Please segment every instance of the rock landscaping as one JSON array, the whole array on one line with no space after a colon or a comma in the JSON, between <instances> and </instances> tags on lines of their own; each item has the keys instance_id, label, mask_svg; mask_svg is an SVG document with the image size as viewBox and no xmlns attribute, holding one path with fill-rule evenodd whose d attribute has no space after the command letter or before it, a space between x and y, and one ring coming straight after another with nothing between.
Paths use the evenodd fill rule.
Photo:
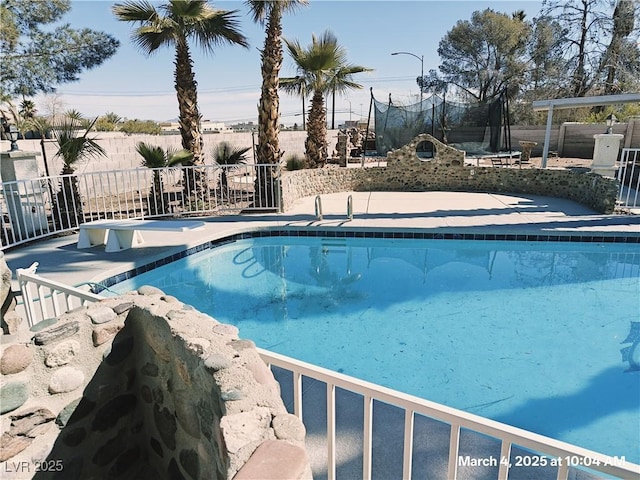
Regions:
<instances>
[{"instance_id":1,"label":"rock landscaping","mask_svg":"<svg viewBox=\"0 0 640 480\"><path fill-rule=\"evenodd\" d=\"M153 287L142 287L138 291L101 301L3 337L0 359L0 424L2 431L0 442L0 476L4 479L44 478L79 479L100 478L129 479L261 479L268 478L311 479L311 471L304 446L305 428L297 418L287 412L280 397L279 385L251 342L238 338L237 328L219 322Z\"/></svg>"}]
</instances>

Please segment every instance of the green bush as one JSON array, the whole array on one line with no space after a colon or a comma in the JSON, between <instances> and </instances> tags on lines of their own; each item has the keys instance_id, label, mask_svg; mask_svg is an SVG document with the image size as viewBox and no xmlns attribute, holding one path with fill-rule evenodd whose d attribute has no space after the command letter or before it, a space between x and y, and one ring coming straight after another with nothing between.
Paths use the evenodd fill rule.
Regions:
<instances>
[{"instance_id":1,"label":"green bush","mask_svg":"<svg viewBox=\"0 0 640 480\"><path fill-rule=\"evenodd\" d=\"M298 170L306 168L306 158L295 155L292 155L287 158L286 163L286 170L291 171Z\"/></svg>"},{"instance_id":2,"label":"green bush","mask_svg":"<svg viewBox=\"0 0 640 480\"><path fill-rule=\"evenodd\" d=\"M149 120L140 120L137 119L133 120L127 120L123 122L120 126L120 131L130 134L138 133L145 134L152 134L157 135L161 134L162 129L159 124L153 121Z\"/></svg>"}]
</instances>

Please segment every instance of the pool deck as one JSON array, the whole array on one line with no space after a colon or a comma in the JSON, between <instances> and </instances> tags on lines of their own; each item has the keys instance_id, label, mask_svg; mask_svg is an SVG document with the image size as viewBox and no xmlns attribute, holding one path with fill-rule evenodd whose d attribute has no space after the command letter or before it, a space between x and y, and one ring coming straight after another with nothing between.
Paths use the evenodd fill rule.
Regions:
<instances>
[{"instance_id":1,"label":"pool deck","mask_svg":"<svg viewBox=\"0 0 640 480\"><path fill-rule=\"evenodd\" d=\"M41 241L6 251L5 257L10 269L26 268L34 262L39 262L38 274L73 286L90 281L94 282L212 240L237 233L266 228L311 227L326 229L390 229L408 231L420 230L440 233L563 234L640 236L640 216L601 215L573 201L547 197L481 193L441 192L346 192L321 195L323 219L318 221L315 214L315 197L304 197L284 213L221 216L206 219L204 228L186 232L143 231L144 244L128 250L106 253L103 246L77 250L78 233ZM353 219L347 219L347 198L352 195Z\"/></svg>"},{"instance_id":2,"label":"pool deck","mask_svg":"<svg viewBox=\"0 0 640 480\"><path fill-rule=\"evenodd\" d=\"M408 231L422 230L439 233L463 233L540 234L546 235L573 234L600 236L640 236L640 216L602 215L572 201L547 197L480 193L438 192L403 193L393 192L347 192L321 196L323 219L319 221L315 215L315 197L304 198L283 214L261 214L225 216L206 219L204 228L186 232L143 231L144 244L121 252L105 253L104 246L77 250L78 234L40 241L4 252L10 269L25 268L35 262L39 263L38 274L71 285L100 280L218 238L234 234L263 228L310 227L325 229L390 229ZM316 478L326 478L324 431L321 418L305 418L308 450ZM345 478L361 478L359 439L353 438L339 445L338 459L340 474ZM387 444L383 447L385 457L402 449L401 435L394 431L385 432ZM420 472L423 478L443 478L446 467L446 458L431 463L429 472ZM379 460L382 478L398 478L397 455L393 464L390 459ZM324 386L310 384L306 389L311 403L324 404ZM494 472L473 470L458 475L460 479L496 478ZM340 402L339 408L357 418L360 414L356 402L344 400ZM375 414L384 426L396 421L397 412ZM428 441L430 445L436 440L448 443L448 434L435 435L431 433ZM353 220L347 218L347 198L352 195ZM481 445L469 445L470 452L480 455L486 452ZM539 472L531 472L526 478L540 479Z\"/></svg>"}]
</instances>

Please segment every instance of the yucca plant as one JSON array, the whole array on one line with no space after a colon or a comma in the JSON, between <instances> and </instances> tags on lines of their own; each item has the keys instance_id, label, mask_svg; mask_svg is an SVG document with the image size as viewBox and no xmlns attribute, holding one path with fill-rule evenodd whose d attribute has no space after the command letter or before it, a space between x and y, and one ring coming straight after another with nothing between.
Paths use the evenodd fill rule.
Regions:
<instances>
[{"instance_id":1,"label":"yucca plant","mask_svg":"<svg viewBox=\"0 0 640 480\"><path fill-rule=\"evenodd\" d=\"M59 148L55 155L63 160L63 167L61 173L63 177L60 183L60 188L56 197L56 220L61 223L62 228L77 226L83 219L82 199L79 193L77 178L74 174L76 165L79 161L93 157L107 156L105 150L93 138L89 138L89 133L97 119L89 120L85 119L79 112L73 110L66 113L62 122L54 127L54 138Z\"/></svg>"},{"instance_id":2,"label":"yucca plant","mask_svg":"<svg viewBox=\"0 0 640 480\"><path fill-rule=\"evenodd\" d=\"M180 150L170 148L165 150L162 147L150 145L144 142L139 142L136 146L136 150L143 158L141 165L145 167L153 169L153 181L148 196L148 213L152 216L165 214L167 205L163 200L164 187L162 181L160 168L170 167L179 164L186 164L190 163L193 157L192 153L184 149Z\"/></svg>"},{"instance_id":3,"label":"yucca plant","mask_svg":"<svg viewBox=\"0 0 640 480\"><path fill-rule=\"evenodd\" d=\"M246 152L249 151L252 147L241 148L232 146L226 142L220 142L213 152L213 159L215 164L222 166L221 171L221 177L220 181L222 194L223 198L228 189L228 172L233 171L238 169L239 165L246 163Z\"/></svg>"}]
</instances>

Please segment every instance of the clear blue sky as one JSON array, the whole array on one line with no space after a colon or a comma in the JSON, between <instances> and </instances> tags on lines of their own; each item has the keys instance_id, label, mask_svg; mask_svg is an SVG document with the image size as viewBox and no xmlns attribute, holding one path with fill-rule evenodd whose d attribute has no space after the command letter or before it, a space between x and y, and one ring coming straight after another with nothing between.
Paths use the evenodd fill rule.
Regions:
<instances>
[{"instance_id":1,"label":"clear blue sky","mask_svg":"<svg viewBox=\"0 0 640 480\"><path fill-rule=\"evenodd\" d=\"M297 39L305 46L311 42L311 36L330 29L347 50L349 62L373 68L374 72L357 75L356 80L365 87L336 99L336 119L340 122L367 116L371 86L376 99L386 101L390 93L396 103L413 103L420 93L414 79L420 75L421 61L409 55L391 56L392 52L403 51L424 57L424 71L437 68L440 62L437 52L439 42L458 20L469 20L473 11L489 8L509 14L517 10L524 10L529 20L539 15L541 0L520 1L500 0L488 1L432 0L410 1L343 1L311 0L308 6L286 16L283 21L283 35L290 39ZM146 58L130 41L132 25L116 20L110 10L114 2L86 0L72 1L72 9L63 19L75 28L86 27L106 32L120 40L121 44L115 55L100 66L82 74L80 81L59 86L58 92L65 109L76 109L89 117L114 112L122 117L162 121L177 118L178 112L173 81L173 50L165 48ZM204 119L228 123L256 120L261 81L259 51L264 41L264 28L253 23L243 1L214 2L214 8L238 10L241 31L251 43L248 49L237 46L219 46L213 55L204 54L194 46L192 50L199 93L199 106ZM301 122L301 100L280 92L282 121L285 125ZM295 70L286 52L280 76L295 76ZM48 102L37 96L36 103L41 114L46 112Z\"/></svg>"}]
</instances>

